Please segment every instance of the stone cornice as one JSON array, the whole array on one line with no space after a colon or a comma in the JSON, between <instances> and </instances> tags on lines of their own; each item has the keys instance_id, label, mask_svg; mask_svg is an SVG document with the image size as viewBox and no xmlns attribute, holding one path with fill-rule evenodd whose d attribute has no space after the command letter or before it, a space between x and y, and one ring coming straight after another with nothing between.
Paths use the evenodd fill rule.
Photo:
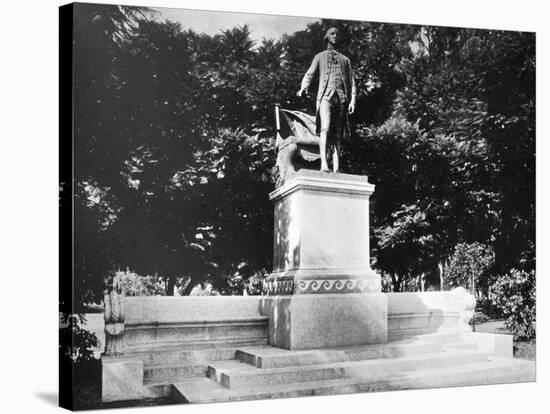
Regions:
<instances>
[{"instance_id":1,"label":"stone cornice","mask_svg":"<svg viewBox=\"0 0 550 414\"><path fill-rule=\"evenodd\" d=\"M370 196L374 192L375 186L368 182L368 177L347 174L333 173L323 173L318 171L302 169L284 185L279 187L269 194L270 200L277 200L293 193L299 190L306 190L322 192L341 193L356 195Z\"/></svg>"}]
</instances>

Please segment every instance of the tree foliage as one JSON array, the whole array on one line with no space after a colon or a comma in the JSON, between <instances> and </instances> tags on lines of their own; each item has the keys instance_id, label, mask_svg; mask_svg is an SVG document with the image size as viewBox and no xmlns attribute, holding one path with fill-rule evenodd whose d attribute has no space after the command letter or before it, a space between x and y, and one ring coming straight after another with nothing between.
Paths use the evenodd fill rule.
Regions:
<instances>
[{"instance_id":1,"label":"tree foliage","mask_svg":"<svg viewBox=\"0 0 550 414\"><path fill-rule=\"evenodd\" d=\"M410 39L410 52L402 54L394 67L403 82L396 87L393 97L390 116L381 124L359 124L358 137L349 150L349 169L368 175L377 186L373 218L377 263L380 269L390 273L394 279L412 276L413 269L403 269L403 262L416 269L421 262L435 268L425 257L445 268L457 244L478 242L492 246L495 252L495 273L515 266L527 269L534 269L534 168L535 164L534 141L534 39L533 34L451 28L419 27ZM419 240L428 243L419 250ZM513 128L515 136L507 135Z\"/></svg>"},{"instance_id":2,"label":"tree foliage","mask_svg":"<svg viewBox=\"0 0 550 414\"><path fill-rule=\"evenodd\" d=\"M99 342L96 336L92 333L84 329L80 326L84 321L76 316L72 315L64 319L66 325L59 330L59 355L61 364L73 363L78 365L87 361L91 361L95 359L94 354L94 349L98 346Z\"/></svg>"},{"instance_id":3,"label":"tree foliage","mask_svg":"<svg viewBox=\"0 0 550 414\"><path fill-rule=\"evenodd\" d=\"M367 175L377 187L373 200L371 236L376 269L390 275L396 291L420 273L430 276L447 265L457 245L480 243L495 250L494 273L503 274L513 268L534 270L535 174L534 34L527 33L325 20L308 25L303 31L255 43L246 25L211 36L183 28L177 23L155 21L145 9L114 6L79 5L75 17L75 285L79 302L97 300L107 277L118 269L128 268L141 275L159 275L170 295L176 290L187 295L195 285L209 283L222 294L241 292L247 286L256 293L258 281L271 269L273 211L267 196L274 186L273 103L311 113L314 102L295 96L300 80L314 55L324 48L322 39L327 27L338 26L343 36L343 53L351 57L359 87L353 138L344 144L344 172Z\"/></svg>"}]
</instances>

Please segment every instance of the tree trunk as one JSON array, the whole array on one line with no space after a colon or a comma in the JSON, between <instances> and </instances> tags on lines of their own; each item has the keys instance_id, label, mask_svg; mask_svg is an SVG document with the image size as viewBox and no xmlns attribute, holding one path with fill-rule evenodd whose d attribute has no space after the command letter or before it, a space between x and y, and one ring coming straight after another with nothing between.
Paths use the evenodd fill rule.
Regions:
<instances>
[{"instance_id":1,"label":"tree trunk","mask_svg":"<svg viewBox=\"0 0 550 414\"><path fill-rule=\"evenodd\" d=\"M195 287L195 283L192 279L188 279L181 289L180 292L182 296L189 296L189 295L194 287Z\"/></svg>"},{"instance_id":2,"label":"tree trunk","mask_svg":"<svg viewBox=\"0 0 550 414\"><path fill-rule=\"evenodd\" d=\"M392 277L393 289L394 292L400 292L400 287L401 289L400 282L401 282L398 274L392 274L391 277Z\"/></svg>"},{"instance_id":3,"label":"tree trunk","mask_svg":"<svg viewBox=\"0 0 550 414\"><path fill-rule=\"evenodd\" d=\"M173 277L168 277L166 280L166 295L169 296L174 296L175 278Z\"/></svg>"},{"instance_id":4,"label":"tree trunk","mask_svg":"<svg viewBox=\"0 0 550 414\"><path fill-rule=\"evenodd\" d=\"M438 264L440 283L440 291L443 291L444 289L444 264L441 262L439 262Z\"/></svg>"}]
</instances>

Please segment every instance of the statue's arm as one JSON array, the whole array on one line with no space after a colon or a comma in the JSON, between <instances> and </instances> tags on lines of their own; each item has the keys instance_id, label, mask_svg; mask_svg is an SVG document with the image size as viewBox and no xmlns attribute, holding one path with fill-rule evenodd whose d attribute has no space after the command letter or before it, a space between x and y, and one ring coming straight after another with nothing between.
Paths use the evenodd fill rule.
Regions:
<instances>
[{"instance_id":1,"label":"statue's arm","mask_svg":"<svg viewBox=\"0 0 550 414\"><path fill-rule=\"evenodd\" d=\"M304 76L301 85L301 90L307 91L308 90L312 80L319 68L319 55L316 55L314 58L310 67Z\"/></svg>"}]
</instances>

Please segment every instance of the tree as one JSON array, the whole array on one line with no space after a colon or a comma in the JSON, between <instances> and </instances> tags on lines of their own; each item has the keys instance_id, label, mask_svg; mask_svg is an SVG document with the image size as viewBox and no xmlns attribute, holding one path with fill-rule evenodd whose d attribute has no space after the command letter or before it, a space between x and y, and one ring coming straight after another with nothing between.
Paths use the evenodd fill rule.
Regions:
<instances>
[{"instance_id":1,"label":"tree","mask_svg":"<svg viewBox=\"0 0 550 414\"><path fill-rule=\"evenodd\" d=\"M250 189L268 193L271 180L270 161L274 151L266 138L247 134L259 128L254 113L258 100L269 101L260 89L252 94L248 85L255 85L262 72L252 67L257 56L247 27L237 28L212 37L182 31L178 24L141 20L138 28L127 35L118 47L107 47L113 65L95 69L110 81L98 87L92 96L102 96L99 101L112 103L109 114L92 112L92 122L82 119L77 132L78 150L91 157L77 160L82 164L82 198L89 200L85 213L95 208L98 225L80 223L93 235L103 234L109 242L103 250L104 257L96 257L104 276L95 278L99 286L109 271L127 267L142 274L159 274L166 281L167 293L172 294L177 280L185 279L189 290L197 283L207 279L221 280L242 262L253 263L253 269L267 268L266 251L272 243L265 230L272 214L265 198L251 197ZM262 239L257 258L245 257L244 252L250 253L258 238ZM82 238L82 246L97 250L99 241ZM278 45L266 43L260 53L271 53ZM76 77L86 79L87 71L81 68ZM83 180L89 164L91 178ZM98 124L104 127L95 136ZM96 51L86 50L93 57Z\"/></svg>"},{"instance_id":2,"label":"tree","mask_svg":"<svg viewBox=\"0 0 550 414\"><path fill-rule=\"evenodd\" d=\"M529 35L518 33L509 33L447 28L421 27L411 44L411 53L403 55L397 67L404 79L404 85L397 88L393 102L393 112L382 126L361 126L350 159L350 168L370 176L378 188L374 196L374 225L380 229L392 226L397 211L403 211L402 206L415 206L426 215L429 231L437 241L437 248L430 254L437 259L442 274L455 245L462 242L477 242L495 245L497 268L502 268L505 259L510 264L532 266L534 258L525 252L533 252L534 241L529 225L534 223L533 209L534 205L531 189L534 182L534 153L531 123L534 119L527 96L533 97L532 60L534 43ZM506 139L494 125L495 97L508 92L503 81L495 85L495 79L511 79L514 88L521 85L528 93L513 89L507 100L512 101L515 114L523 114L524 119L511 114L508 122L499 126ZM510 170L503 176L503 165L509 165L508 157L521 173L512 179ZM411 239L409 252L408 262L417 262L415 240ZM385 239L374 239L387 253L392 244ZM514 137L505 135L509 125L519 126ZM520 203L516 205L509 199L512 188ZM416 127L417 133L404 126L403 119ZM520 153L514 155L512 142L517 142ZM388 236L389 232L379 231L375 234ZM409 217L409 222L415 222L414 215ZM509 237L518 231L516 239Z\"/></svg>"},{"instance_id":3,"label":"tree","mask_svg":"<svg viewBox=\"0 0 550 414\"><path fill-rule=\"evenodd\" d=\"M489 285L488 281L489 271L494 264L494 254L489 247L476 242L471 244L461 243L457 244L447 269L446 281L450 287L456 287L461 286L469 289L474 296L478 297L480 291L487 295Z\"/></svg>"},{"instance_id":4,"label":"tree","mask_svg":"<svg viewBox=\"0 0 550 414\"><path fill-rule=\"evenodd\" d=\"M117 79L116 62L126 40L145 18L150 11L145 8L80 4L75 8L74 69L74 166L74 200L65 199L65 202L74 202L74 298L74 309L66 309L65 302L61 297L61 308L65 313L83 312L83 304L99 300L109 274L116 265L116 256L111 252L115 245L107 230L116 215L117 181L125 155L124 142L114 139L113 133L118 111L116 92L119 86Z\"/></svg>"},{"instance_id":5,"label":"tree","mask_svg":"<svg viewBox=\"0 0 550 414\"><path fill-rule=\"evenodd\" d=\"M79 238L78 254L88 301L98 297L105 275L123 267L144 275L157 275L164 280L169 295L181 280L180 291L187 293L198 283L208 282L225 294L234 291L235 281L263 274L270 268L272 211L266 195L273 187L273 102L312 113L313 103L294 94L312 57L324 48L322 37L328 27L337 26L345 39L343 52L352 58L359 92L354 135L344 146L345 172L367 175L378 188L373 198L372 237L376 267L394 277L394 289L400 289L420 274L429 277L439 268L444 272L457 243L494 245L496 268L534 267L534 88L534 40L529 34L418 26L323 20L278 40L266 39L256 46L246 25L211 36L182 29L178 23L152 21L133 9L101 7L79 15L81 34L75 45L77 57L75 102L82 111L75 112L75 142ZM124 15L129 25L121 24Z\"/></svg>"}]
</instances>

